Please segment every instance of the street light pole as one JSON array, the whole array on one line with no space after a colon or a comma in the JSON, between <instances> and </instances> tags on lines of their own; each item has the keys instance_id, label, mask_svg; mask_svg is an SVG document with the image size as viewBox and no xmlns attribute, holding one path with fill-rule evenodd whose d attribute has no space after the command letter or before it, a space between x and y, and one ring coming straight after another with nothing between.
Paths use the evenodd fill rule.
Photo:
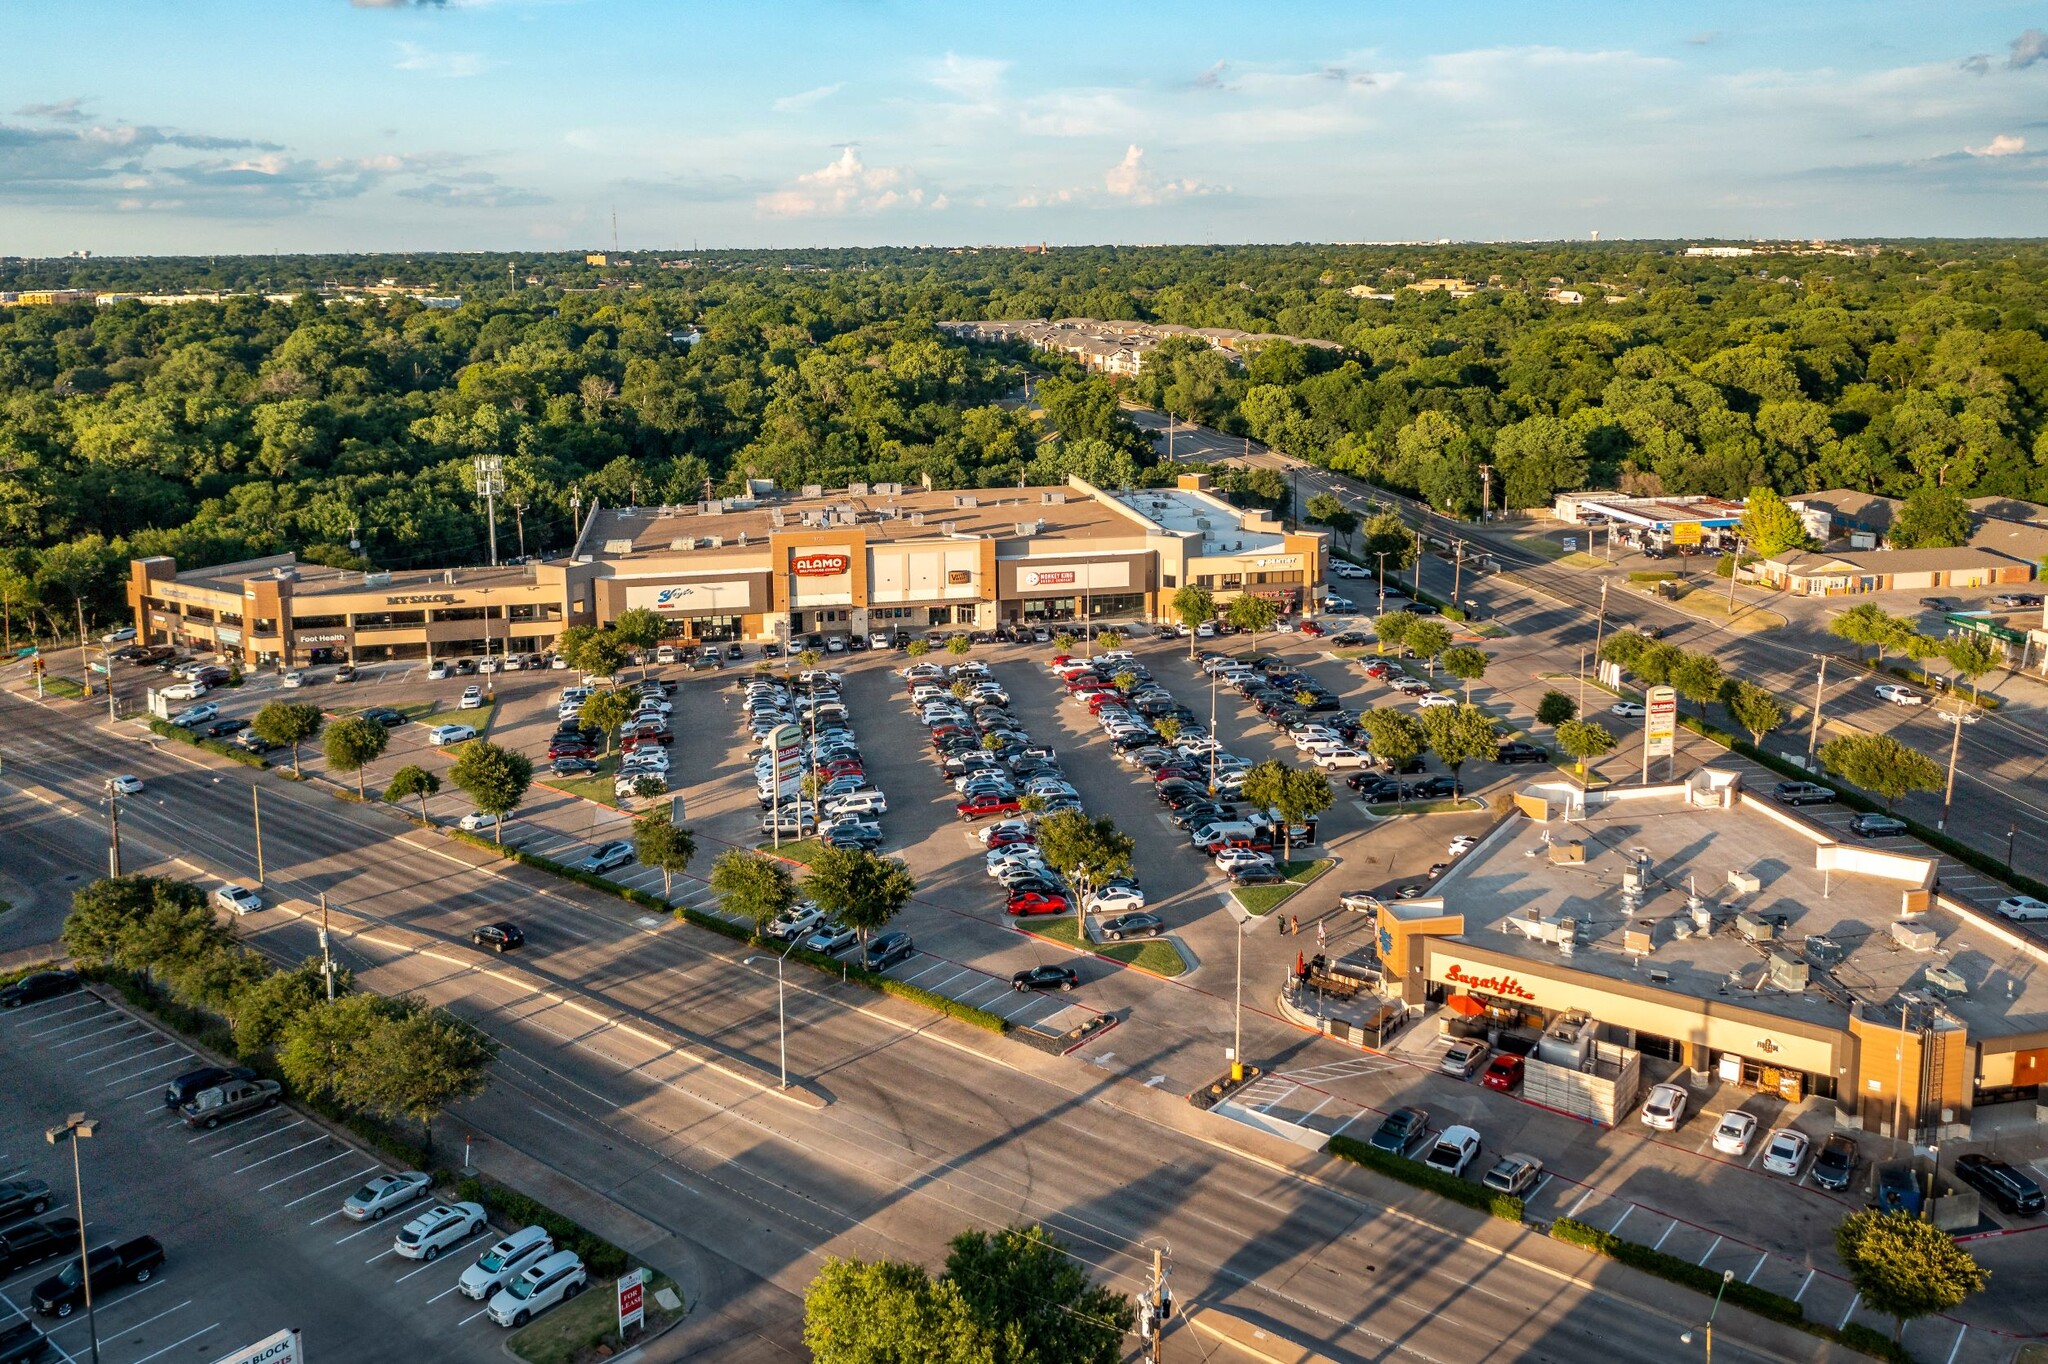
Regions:
<instances>
[{"instance_id":1,"label":"street light pole","mask_svg":"<svg viewBox=\"0 0 2048 1364\"><path fill-rule=\"evenodd\" d=\"M1377 551L1376 556L1378 563L1378 607L1377 614L1385 614L1385 581L1384 564L1387 553L1383 551Z\"/></svg>"},{"instance_id":2,"label":"street light pole","mask_svg":"<svg viewBox=\"0 0 2048 1364\"><path fill-rule=\"evenodd\" d=\"M1962 710L1958 709L1948 714L1952 722L1952 743L1949 757L1942 815L1937 823L1937 830L1945 831L1946 823L1951 811L1956 770L1959 751L1960 733L1964 718Z\"/></svg>"},{"instance_id":3,"label":"street light pole","mask_svg":"<svg viewBox=\"0 0 2048 1364\"><path fill-rule=\"evenodd\" d=\"M107 783L106 790L109 821L109 840L108 853L110 878L118 879L121 875L118 811L119 796L110 779Z\"/></svg>"},{"instance_id":4,"label":"street light pole","mask_svg":"<svg viewBox=\"0 0 2048 1364\"><path fill-rule=\"evenodd\" d=\"M1242 983L1244 924L1240 923L1238 927L1236 949L1235 997L1234 1012L1234 1037L1231 1062L1230 1077L1233 1083L1240 1082L1244 1079L1244 1067L1242 1057Z\"/></svg>"},{"instance_id":5,"label":"street light pole","mask_svg":"<svg viewBox=\"0 0 2048 1364\"><path fill-rule=\"evenodd\" d=\"M1596 642L1593 650L1595 661L1598 661L1601 647L1604 641L1604 623L1608 592L1612 581L1604 577L1601 582L1601 592L1599 609L1596 625Z\"/></svg>"},{"instance_id":6,"label":"street light pole","mask_svg":"<svg viewBox=\"0 0 2048 1364\"><path fill-rule=\"evenodd\" d=\"M255 849L259 884L265 880L265 871L260 816L260 788L252 785L251 791Z\"/></svg>"},{"instance_id":7,"label":"street light pole","mask_svg":"<svg viewBox=\"0 0 2048 1364\"><path fill-rule=\"evenodd\" d=\"M1711 1364L1713 1323L1727 1286L1732 1282L1734 1276L1733 1269L1724 1270L1720 1287L1717 1292L1714 1304L1703 1327L1704 1336L1705 1358L1707 1364ZM1690 1345L1693 1340L1693 1333L1688 1330L1680 1335L1681 1342Z\"/></svg>"},{"instance_id":8,"label":"street light pole","mask_svg":"<svg viewBox=\"0 0 2048 1364\"><path fill-rule=\"evenodd\" d=\"M1815 753L1821 714L1821 704L1824 687L1826 659L1826 655L1817 655L1819 663L1815 697L1811 722L1807 755L1809 770Z\"/></svg>"},{"instance_id":9,"label":"street light pole","mask_svg":"<svg viewBox=\"0 0 2048 1364\"><path fill-rule=\"evenodd\" d=\"M778 957L778 1033L780 1057L780 1087L786 1091L789 1086L786 1035L786 1000L784 984L784 963L789 952L793 950L801 940L801 935L793 935L789 946Z\"/></svg>"},{"instance_id":10,"label":"street light pole","mask_svg":"<svg viewBox=\"0 0 2048 1364\"><path fill-rule=\"evenodd\" d=\"M78 1211L79 1233L79 1265L86 1309L93 1364L98 1364L100 1358L88 1261L87 1222L82 1191L82 1177L78 1141L95 1135L99 1123L82 1113L71 1113L64 1123L46 1129L46 1141L53 1146L61 1139L69 1139L73 1156L75 1200Z\"/></svg>"}]
</instances>

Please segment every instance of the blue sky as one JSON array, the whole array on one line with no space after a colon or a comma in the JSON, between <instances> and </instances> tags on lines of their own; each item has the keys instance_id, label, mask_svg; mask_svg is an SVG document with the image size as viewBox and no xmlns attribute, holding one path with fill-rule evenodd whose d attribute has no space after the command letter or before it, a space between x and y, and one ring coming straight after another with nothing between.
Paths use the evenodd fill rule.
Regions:
<instances>
[{"instance_id":1,"label":"blue sky","mask_svg":"<svg viewBox=\"0 0 2048 1364\"><path fill-rule=\"evenodd\" d=\"M2048 230L2048 5L1857 2L1660 6L1631 1L1369 3L905 3L901 0L355 0L75 0L5 6L0 34L12 56L0 105L0 252L21 254L386 249L537 250L609 246L613 210L627 248L909 243L1386 240L1453 238L2034 235Z\"/></svg>"}]
</instances>

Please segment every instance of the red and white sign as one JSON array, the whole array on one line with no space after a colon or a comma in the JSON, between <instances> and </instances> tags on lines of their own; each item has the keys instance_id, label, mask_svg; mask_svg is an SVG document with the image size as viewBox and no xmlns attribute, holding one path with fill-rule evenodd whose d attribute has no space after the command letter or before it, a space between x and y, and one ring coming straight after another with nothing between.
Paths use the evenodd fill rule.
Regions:
<instances>
[{"instance_id":1,"label":"red and white sign","mask_svg":"<svg viewBox=\"0 0 2048 1364\"><path fill-rule=\"evenodd\" d=\"M1070 585L1075 583L1076 576L1073 570L1064 570L1056 571L1043 570L1039 571L1028 571L1023 575L1027 586Z\"/></svg>"},{"instance_id":2,"label":"red and white sign","mask_svg":"<svg viewBox=\"0 0 2048 1364\"><path fill-rule=\"evenodd\" d=\"M252 1345L223 1356L216 1364L303 1364L304 1358L299 1330L289 1327Z\"/></svg>"},{"instance_id":3,"label":"red and white sign","mask_svg":"<svg viewBox=\"0 0 2048 1364\"><path fill-rule=\"evenodd\" d=\"M790 567L793 574L804 577L835 577L845 575L850 569L850 556L842 553L800 553L793 556Z\"/></svg>"},{"instance_id":4,"label":"red and white sign","mask_svg":"<svg viewBox=\"0 0 2048 1364\"><path fill-rule=\"evenodd\" d=\"M644 1322L644 1287L641 1270L634 1270L617 1281L617 1292L619 1329L622 1335L629 1325L638 1325Z\"/></svg>"},{"instance_id":5,"label":"red and white sign","mask_svg":"<svg viewBox=\"0 0 2048 1364\"><path fill-rule=\"evenodd\" d=\"M1504 973L1490 976L1474 976L1467 973L1460 964L1453 963L1445 971L1444 980L1449 983L1462 985L1473 992L1526 1001L1534 1001L1535 996L1522 985L1518 978Z\"/></svg>"},{"instance_id":6,"label":"red and white sign","mask_svg":"<svg viewBox=\"0 0 2048 1364\"><path fill-rule=\"evenodd\" d=\"M1645 727L1645 758L1673 756L1675 749L1675 733L1677 718L1677 693L1670 686L1656 686L1648 689L1645 698L1646 712Z\"/></svg>"}]
</instances>

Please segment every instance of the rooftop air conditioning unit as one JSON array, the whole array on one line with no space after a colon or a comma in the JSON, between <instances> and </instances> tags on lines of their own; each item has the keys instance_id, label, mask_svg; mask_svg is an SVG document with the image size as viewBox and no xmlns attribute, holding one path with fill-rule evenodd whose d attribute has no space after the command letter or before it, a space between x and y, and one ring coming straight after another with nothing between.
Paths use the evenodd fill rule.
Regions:
<instances>
[{"instance_id":1,"label":"rooftop air conditioning unit","mask_svg":"<svg viewBox=\"0 0 2048 1364\"><path fill-rule=\"evenodd\" d=\"M723 537L714 535L708 538L706 547L712 549L718 549L723 547Z\"/></svg>"},{"instance_id":2,"label":"rooftop air conditioning unit","mask_svg":"<svg viewBox=\"0 0 2048 1364\"><path fill-rule=\"evenodd\" d=\"M869 484L863 482L849 483L847 491L850 496L864 497L869 495Z\"/></svg>"},{"instance_id":3,"label":"rooftop air conditioning unit","mask_svg":"<svg viewBox=\"0 0 2048 1364\"><path fill-rule=\"evenodd\" d=\"M365 572L363 582L365 587L385 587L390 584L391 576L389 572Z\"/></svg>"},{"instance_id":4,"label":"rooftop air conditioning unit","mask_svg":"<svg viewBox=\"0 0 2048 1364\"><path fill-rule=\"evenodd\" d=\"M1810 976L1810 965L1805 961L1774 951L1769 958L1768 978L1774 986L1789 993L1802 993L1807 986Z\"/></svg>"},{"instance_id":5,"label":"rooftop air conditioning unit","mask_svg":"<svg viewBox=\"0 0 2048 1364\"><path fill-rule=\"evenodd\" d=\"M925 522L925 514L921 512L913 512L910 516L911 525L922 526Z\"/></svg>"},{"instance_id":6,"label":"rooftop air conditioning unit","mask_svg":"<svg viewBox=\"0 0 2048 1364\"><path fill-rule=\"evenodd\" d=\"M1033 523L1025 522L1021 522L1013 524L1013 535L1020 537L1029 537L1035 533L1035 527Z\"/></svg>"},{"instance_id":7,"label":"rooftop air conditioning unit","mask_svg":"<svg viewBox=\"0 0 2048 1364\"><path fill-rule=\"evenodd\" d=\"M965 495L955 495L952 500L955 509L969 509L977 506L977 499L971 494Z\"/></svg>"},{"instance_id":8,"label":"rooftop air conditioning unit","mask_svg":"<svg viewBox=\"0 0 2048 1364\"><path fill-rule=\"evenodd\" d=\"M1894 921L1890 927L1891 936L1900 946L1912 951L1921 952L1932 951L1939 941L1939 933L1932 927L1909 921Z\"/></svg>"},{"instance_id":9,"label":"rooftop air conditioning unit","mask_svg":"<svg viewBox=\"0 0 2048 1364\"><path fill-rule=\"evenodd\" d=\"M816 499L823 495L822 485L816 484L807 484L802 486L801 497L808 499Z\"/></svg>"},{"instance_id":10,"label":"rooftop air conditioning unit","mask_svg":"<svg viewBox=\"0 0 2048 1364\"><path fill-rule=\"evenodd\" d=\"M770 514L772 526L779 529L786 527L787 519L785 512L779 509L773 509Z\"/></svg>"},{"instance_id":11,"label":"rooftop air conditioning unit","mask_svg":"<svg viewBox=\"0 0 2048 1364\"><path fill-rule=\"evenodd\" d=\"M694 539L690 537L674 538L669 543L669 550L674 551L690 550L694 548Z\"/></svg>"},{"instance_id":12,"label":"rooftop air conditioning unit","mask_svg":"<svg viewBox=\"0 0 2048 1364\"><path fill-rule=\"evenodd\" d=\"M703 514L710 515L722 514L725 509L724 504L719 501L708 501L701 504L700 510Z\"/></svg>"},{"instance_id":13,"label":"rooftop air conditioning unit","mask_svg":"<svg viewBox=\"0 0 2048 1364\"><path fill-rule=\"evenodd\" d=\"M749 537L747 533L743 531L737 535L737 545L743 548L747 546Z\"/></svg>"},{"instance_id":14,"label":"rooftop air conditioning unit","mask_svg":"<svg viewBox=\"0 0 2048 1364\"><path fill-rule=\"evenodd\" d=\"M952 521L946 521L941 524L941 530L943 535L950 536L955 533L956 523Z\"/></svg>"},{"instance_id":15,"label":"rooftop air conditioning unit","mask_svg":"<svg viewBox=\"0 0 2048 1364\"><path fill-rule=\"evenodd\" d=\"M1044 518L1039 518L1035 523L1035 528L1037 533L1043 533L1047 530L1048 524Z\"/></svg>"}]
</instances>

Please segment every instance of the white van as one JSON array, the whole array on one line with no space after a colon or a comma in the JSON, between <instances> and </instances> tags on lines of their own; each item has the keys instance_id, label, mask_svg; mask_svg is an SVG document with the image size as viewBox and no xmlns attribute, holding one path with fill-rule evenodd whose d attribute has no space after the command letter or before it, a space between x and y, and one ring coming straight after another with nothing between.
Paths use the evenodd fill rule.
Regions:
<instances>
[{"instance_id":1,"label":"white van","mask_svg":"<svg viewBox=\"0 0 2048 1364\"><path fill-rule=\"evenodd\" d=\"M580 1292L587 1282L587 1273L581 1260L573 1251L557 1251L529 1267L492 1298L487 1309L490 1318L502 1326L513 1327L522 1326L533 1317Z\"/></svg>"},{"instance_id":2,"label":"white van","mask_svg":"<svg viewBox=\"0 0 2048 1364\"><path fill-rule=\"evenodd\" d=\"M548 1230L531 1224L507 1236L488 1248L461 1276L457 1286L465 1296L475 1300L487 1300L532 1265L554 1253L555 1248Z\"/></svg>"},{"instance_id":3,"label":"white van","mask_svg":"<svg viewBox=\"0 0 2048 1364\"><path fill-rule=\"evenodd\" d=\"M888 812L885 794L879 790L864 790L837 797L827 802L825 807L827 815L834 817L849 815L880 815Z\"/></svg>"},{"instance_id":4,"label":"white van","mask_svg":"<svg viewBox=\"0 0 2048 1364\"><path fill-rule=\"evenodd\" d=\"M677 651L673 645L664 644L657 647L655 651L655 663L664 665L676 663L677 659Z\"/></svg>"}]
</instances>

